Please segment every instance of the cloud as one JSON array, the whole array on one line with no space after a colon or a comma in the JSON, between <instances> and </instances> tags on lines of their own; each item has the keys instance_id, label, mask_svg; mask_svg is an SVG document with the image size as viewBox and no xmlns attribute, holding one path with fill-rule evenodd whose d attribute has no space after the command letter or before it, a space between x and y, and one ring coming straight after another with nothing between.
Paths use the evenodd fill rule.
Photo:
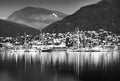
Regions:
<instances>
[{"instance_id":1,"label":"cloud","mask_svg":"<svg viewBox=\"0 0 120 81\"><path fill-rule=\"evenodd\" d=\"M4 17L4 18L9 15L15 11L23 8L29 6L42 7L44 8L56 10L69 14L73 13L77 10L82 6L87 4L99 1L101 0L0 0L0 10L1 14L0 12L0 17Z\"/></svg>"}]
</instances>

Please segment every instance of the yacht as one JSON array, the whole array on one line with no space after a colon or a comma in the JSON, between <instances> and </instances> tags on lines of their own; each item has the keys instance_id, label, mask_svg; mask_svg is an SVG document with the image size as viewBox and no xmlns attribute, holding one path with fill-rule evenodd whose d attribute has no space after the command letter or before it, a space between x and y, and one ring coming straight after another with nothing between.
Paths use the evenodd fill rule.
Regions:
<instances>
[{"instance_id":1,"label":"yacht","mask_svg":"<svg viewBox=\"0 0 120 81\"><path fill-rule=\"evenodd\" d=\"M61 43L58 45L54 45L53 50L54 51L66 51L67 47L66 49L66 44L62 42L63 43Z\"/></svg>"},{"instance_id":2,"label":"yacht","mask_svg":"<svg viewBox=\"0 0 120 81\"><path fill-rule=\"evenodd\" d=\"M28 48L30 49L25 49L24 52L27 53L25 52L30 53L40 53L40 51L38 49L34 48Z\"/></svg>"},{"instance_id":3,"label":"yacht","mask_svg":"<svg viewBox=\"0 0 120 81\"><path fill-rule=\"evenodd\" d=\"M41 52L49 52L53 51L53 46L51 45L42 45L40 49Z\"/></svg>"},{"instance_id":4,"label":"yacht","mask_svg":"<svg viewBox=\"0 0 120 81\"><path fill-rule=\"evenodd\" d=\"M17 45L12 48L10 50L11 53L20 54L24 54L25 50L22 45Z\"/></svg>"}]
</instances>

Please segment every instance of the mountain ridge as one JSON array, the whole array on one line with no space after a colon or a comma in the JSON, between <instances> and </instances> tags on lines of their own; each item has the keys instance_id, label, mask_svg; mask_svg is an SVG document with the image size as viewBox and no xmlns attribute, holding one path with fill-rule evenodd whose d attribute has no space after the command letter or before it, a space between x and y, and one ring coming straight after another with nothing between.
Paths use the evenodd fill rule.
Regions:
<instances>
[{"instance_id":1,"label":"mountain ridge","mask_svg":"<svg viewBox=\"0 0 120 81\"><path fill-rule=\"evenodd\" d=\"M39 32L39 31L30 27L23 24L20 24L9 21L1 19L0 20L0 36L3 37L7 36L7 37L11 36L14 37L20 35L24 35L24 33L31 34L38 34Z\"/></svg>"},{"instance_id":2,"label":"mountain ridge","mask_svg":"<svg viewBox=\"0 0 120 81\"><path fill-rule=\"evenodd\" d=\"M21 23L32 27L37 29L41 29L50 24L59 20L60 20L66 16L67 15L63 13L58 11L46 9L45 8L33 7L29 7L31 6L27 7L26 7L22 9L18 10L14 12L9 16L8 16L7 20L12 21L17 23Z\"/></svg>"},{"instance_id":3,"label":"mountain ridge","mask_svg":"<svg viewBox=\"0 0 120 81\"><path fill-rule=\"evenodd\" d=\"M87 5L82 7L77 11L75 13L64 18L62 20L51 24L45 28L44 29L45 32L62 32L75 31L75 28L78 27L79 27L80 30L93 30L104 29L110 31L117 32L115 33L120 33L120 14L119 16L120 12L120 7L118 2L120 2L119 0L103 0L99 2L94 4Z\"/></svg>"}]
</instances>

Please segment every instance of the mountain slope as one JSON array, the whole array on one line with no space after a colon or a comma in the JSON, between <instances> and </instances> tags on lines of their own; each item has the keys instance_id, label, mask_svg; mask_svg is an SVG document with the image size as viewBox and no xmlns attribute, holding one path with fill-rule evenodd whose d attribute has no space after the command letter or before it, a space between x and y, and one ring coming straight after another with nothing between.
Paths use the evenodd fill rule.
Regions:
<instances>
[{"instance_id":1,"label":"mountain slope","mask_svg":"<svg viewBox=\"0 0 120 81\"><path fill-rule=\"evenodd\" d=\"M7 18L7 20L9 20L15 22L24 24L30 26L34 28L40 29L45 27L46 26L47 26L52 23L59 20L63 19L63 18L67 15L58 11L55 11L42 8L32 7L27 7L25 8L24 8L20 10L16 11Z\"/></svg>"},{"instance_id":2,"label":"mountain slope","mask_svg":"<svg viewBox=\"0 0 120 81\"><path fill-rule=\"evenodd\" d=\"M3 20L0 19L0 36L13 36L24 35L25 31L27 34L35 34L39 32L38 30L32 28L25 25L14 23L9 21Z\"/></svg>"},{"instance_id":3,"label":"mountain slope","mask_svg":"<svg viewBox=\"0 0 120 81\"><path fill-rule=\"evenodd\" d=\"M120 8L119 4L120 0L103 0L95 4L85 6L79 9L78 11L71 15L66 17L60 21L53 23L45 28L44 31L49 32L61 32L74 31L76 27L79 27L81 31L82 30L94 30L103 29L111 31L118 33L120 33Z\"/></svg>"}]
</instances>

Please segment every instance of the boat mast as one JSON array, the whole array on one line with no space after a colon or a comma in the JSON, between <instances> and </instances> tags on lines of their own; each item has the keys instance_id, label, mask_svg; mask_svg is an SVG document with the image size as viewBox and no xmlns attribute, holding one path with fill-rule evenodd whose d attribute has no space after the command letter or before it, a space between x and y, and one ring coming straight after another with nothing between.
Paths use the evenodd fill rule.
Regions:
<instances>
[{"instance_id":1,"label":"boat mast","mask_svg":"<svg viewBox=\"0 0 120 81\"><path fill-rule=\"evenodd\" d=\"M27 50L27 46L26 35L26 31L24 34L25 38L24 44L25 46L26 51Z\"/></svg>"},{"instance_id":2,"label":"boat mast","mask_svg":"<svg viewBox=\"0 0 120 81\"><path fill-rule=\"evenodd\" d=\"M79 27L77 27L77 33L78 41L77 39L78 48L79 50L80 45L80 41L79 37L80 39L79 34Z\"/></svg>"},{"instance_id":3,"label":"boat mast","mask_svg":"<svg viewBox=\"0 0 120 81\"><path fill-rule=\"evenodd\" d=\"M92 48L93 47L92 44L92 32L90 32L90 47Z\"/></svg>"},{"instance_id":4,"label":"boat mast","mask_svg":"<svg viewBox=\"0 0 120 81\"><path fill-rule=\"evenodd\" d=\"M26 46L26 32L24 33L25 39L24 43Z\"/></svg>"},{"instance_id":5,"label":"boat mast","mask_svg":"<svg viewBox=\"0 0 120 81\"><path fill-rule=\"evenodd\" d=\"M41 40L43 46L43 37L42 28L41 30Z\"/></svg>"}]
</instances>

